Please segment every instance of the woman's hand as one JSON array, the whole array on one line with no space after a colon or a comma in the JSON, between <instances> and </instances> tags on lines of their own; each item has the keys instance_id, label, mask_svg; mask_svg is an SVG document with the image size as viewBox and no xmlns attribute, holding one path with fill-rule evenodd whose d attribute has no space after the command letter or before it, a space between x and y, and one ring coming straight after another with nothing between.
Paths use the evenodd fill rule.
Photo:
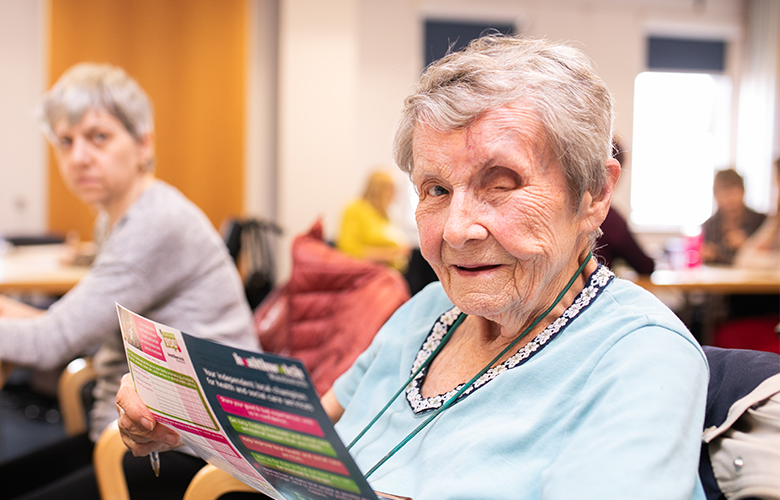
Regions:
<instances>
[{"instance_id":1,"label":"woman's hand","mask_svg":"<svg viewBox=\"0 0 780 500\"><path fill-rule=\"evenodd\" d=\"M747 234L740 228L736 228L726 232L724 236L725 243L732 249L737 249L742 246L745 242L747 238Z\"/></svg>"},{"instance_id":2,"label":"woman's hand","mask_svg":"<svg viewBox=\"0 0 780 500\"><path fill-rule=\"evenodd\" d=\"M124 445L136 456L145 456L154 451L166 451L182 445L177 433L163 425L158 425L153 415L141 400L134 388L130 374L124 375L121 381L121 385L116 397L116 406L119 413L118 426Z\"/></svg>"},{"instance_id":3,"label":"woman's hand","mask_svg":"<svg viewBox=\"0 0 780 500\"><path fill-rule=\"evenodd\" d=\"M332 388L331 387L321 399L321 403L326 413L334 424L339 421L345 410L341 406L336 398Z\"/></svg>"}]
</instances>

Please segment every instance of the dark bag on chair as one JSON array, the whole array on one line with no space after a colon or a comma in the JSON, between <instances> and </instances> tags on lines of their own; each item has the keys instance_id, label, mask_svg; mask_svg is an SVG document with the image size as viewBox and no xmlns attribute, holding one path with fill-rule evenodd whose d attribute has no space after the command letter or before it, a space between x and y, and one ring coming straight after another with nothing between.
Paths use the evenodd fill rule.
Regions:
<instances>
[{"instance_id":1,"label":"dark bag on chair","mask_svg":"<svg viewBox=\"0 0 780 500\"><path fill-rule=\"evenodd\" d=\"M229 252L242 274L247 299L250 306L253 310L261 303L272 290L275 285L275 260L273 256L273 238L281 233L281 229L273 223L256 219L232 220L226 232L225 239Z\"/></svg>"}]
</instances>

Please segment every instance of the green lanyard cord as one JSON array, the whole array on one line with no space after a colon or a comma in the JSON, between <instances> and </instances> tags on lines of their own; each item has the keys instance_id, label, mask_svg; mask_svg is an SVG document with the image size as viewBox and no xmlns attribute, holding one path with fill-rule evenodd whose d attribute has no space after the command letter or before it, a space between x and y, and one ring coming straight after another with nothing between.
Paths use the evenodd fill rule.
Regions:
<instances>
[{"instance_id":1,"label":"green lanyard cord","mask_svg":"<svg viewBox=\"0 0 780 500\"><path fill-rule=\"evenodd\" d=\"M421 365L398 390L388 402L351 442L347 447L348 450L352 448L385 412L394 402L397 398L408 386L413 380L429 363L439 352L444 346L456 329L466 318L466 314L461 313L452 325L447 333L442 339L437 347Z\"/></svg>"},{"instance_id":2,"label":"green lanyard cord","mask_svg":"<svg viewBox=\"0 0 780 500\"><path fill-rule=\"evenodd\" d=\"M391 450L364 475L366 479L429 424L435 418L449 407L470 387L521 340L551 312L573 285L592 257L592 252L589 252L584 260L567 284L547 310L543 313L489 363L441 406ZM449 339L451 335L467 316L462 312L448 332L434 351L412 375L406 383L399 389L385 406L347 447L349 449L363 436L384 413L424 367L428 366Z\"/></svg>"}]
</instances>

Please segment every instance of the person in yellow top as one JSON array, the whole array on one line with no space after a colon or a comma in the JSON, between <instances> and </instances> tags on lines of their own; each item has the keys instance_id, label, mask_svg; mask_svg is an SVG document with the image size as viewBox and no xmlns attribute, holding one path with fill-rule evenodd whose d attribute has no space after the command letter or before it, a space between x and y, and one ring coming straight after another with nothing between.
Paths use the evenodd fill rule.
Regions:
<instances>
[{"instance_id":1,"label":"person in yellow top","mask_svg":"<svg viewBox=\"0 0 780 500\"><path fill-rule=\"evenodd\" d=\"M369 178L362 198L354 201L345 208L337 241L337 248L349 255L359 258L388 265L403 272L407 267L410 250L405 243L401 231L391 223L387 214L387 210L395 195L395 186L392 176L384 171L374 171Z\"/></svg>"}]
</instances>

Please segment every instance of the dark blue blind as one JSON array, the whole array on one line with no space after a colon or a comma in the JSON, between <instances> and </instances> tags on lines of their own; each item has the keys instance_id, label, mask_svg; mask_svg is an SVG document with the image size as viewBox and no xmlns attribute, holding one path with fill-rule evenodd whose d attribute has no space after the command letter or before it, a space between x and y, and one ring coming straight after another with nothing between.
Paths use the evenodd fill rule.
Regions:
<instances>
[{"instance_id":1,"label":"dark blue blind","mask_svg":"<svg viewBox=\"0 0 780 500\"><path fill-rule=\"evenodd\" d=\"M469 42L486 34L497 31L504 34L511 35L515 34L515 25L506 23L483 23L440 21L427 20L425 24L425 62L426 66L444 56L452 45L452 51L464 48Z\"/></svg>"},{"instance_id":2,"label":"dark blue blind","mask_svg":"<svg viewBox=\"0 0 780 500\"><path fill-rule=\"evenodd\" d=\"M699 40L657 37L648 37L648 54L647 65L649 69L658 70L675 70L713 72L724 72L726 44L724 40Z\"/></svg>"}]
</instances>

